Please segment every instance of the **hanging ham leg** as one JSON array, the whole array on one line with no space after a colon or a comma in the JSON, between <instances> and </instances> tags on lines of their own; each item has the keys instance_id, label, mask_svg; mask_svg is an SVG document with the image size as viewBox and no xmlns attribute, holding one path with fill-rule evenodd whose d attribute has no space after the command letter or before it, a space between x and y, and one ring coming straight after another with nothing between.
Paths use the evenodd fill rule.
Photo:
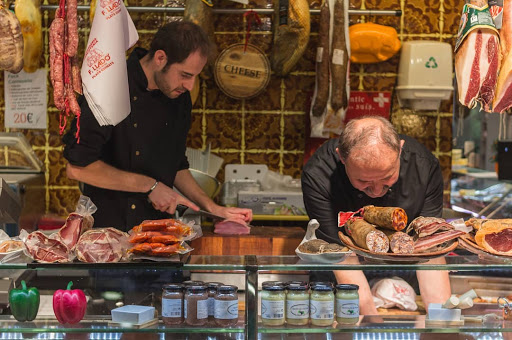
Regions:
<instances>
[{"instance_id":1,"label":"hanging ham leg","mask_svg":"<svg viewBox=\"0 0 512 340\"><path fill-rule=\"evenodd\" d=\"M477 102L481 102L482 106L485 111L490 111L495 89L500 62L500 49L498 36L493 30L484 28L479 28L470 32L458 50L455 57L455 67L458 86L459 98L460 103L471 108L475 106Z\"/></svg>"},{"instance_id":2,"label":"hanging ham leg","mask_svg":"<svg viewBox=\"0 0 512 340\"><path fill-rule=\"evenodd\" d=\"M501 47L502 53L504 58L503 59L500 72L497 83L496 93L493 104L493 111L502 113L503 112L512 106L512 29L512 0L503 0L503 11L502 26L500 31Z\"/></svg>"}]
</instances>

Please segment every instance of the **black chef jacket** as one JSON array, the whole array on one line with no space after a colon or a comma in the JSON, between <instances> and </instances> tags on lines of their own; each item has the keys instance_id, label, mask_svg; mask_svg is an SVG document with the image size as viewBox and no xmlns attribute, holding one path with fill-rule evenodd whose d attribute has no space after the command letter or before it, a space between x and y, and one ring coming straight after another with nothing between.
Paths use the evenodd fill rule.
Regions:
<instances>
[{"instance_id":1,"label":"black chef jacket","mask_svg":"<svg viewBox=\"0 0 512 340\"><path fill-rule=\"evenodd\" d=\"M402 208L406 211L409 221L419 216L433 216L438 217L442 216L443 198L443 180L439 162L436 157L421 144L411 137L399 135L405 141L400 158L400 172L398 180L382 198L370 198L364 193L354 188L347 177L344 166L335 150L338 144L338 138L329 140L317 150L304 167L301 180L305 208L310 219L317 219L320 225L316 232L316 236L329 242L341 243L338 236L337 216L340 211L356 211L366 205L385 206L397 206Z\"/></svg>"},{"instance_id":2,"label":"black chef jacket","mask_svg":"<svg viewBox=\"0 0 512 340\"><path fill-rule=\"evenodd\" d=\"M177 171L190 167L185 155L187 135L191 124L191 98L188 92L174 99L168 98L159 90L147 90L148 82L139 61L148 51L137 47L129 57L127 64L131 105L131 111L127 118L115 126L100 126L88 106L87 102L83 96L79 99L82 112L80 119L80 144L75 143L76 119L72 124L72 129L62 138L65 145L64 156L70 164L83 167L100 160L116 168L130 172L148 175L172 188ZM108 190L84 184L83 194L89 196L99 209L94 215L96 227L115 227L121 230L127 230L147 219L169 218L168 214L155 210L144 193L136 193Z\"/></svg>"}]
</instances>

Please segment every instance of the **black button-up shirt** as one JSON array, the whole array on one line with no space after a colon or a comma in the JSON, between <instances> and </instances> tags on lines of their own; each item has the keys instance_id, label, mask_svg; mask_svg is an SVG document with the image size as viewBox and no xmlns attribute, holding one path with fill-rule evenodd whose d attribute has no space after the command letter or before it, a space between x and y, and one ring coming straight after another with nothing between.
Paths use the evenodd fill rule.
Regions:
<instances>
[{"instance_id":1,"label":"black button-up shirt","mask_svg":"<svg viewBox=\"0 0 512 340\"><path fill-rule=\"evenodd\" d=\"M174 99L168 98L159 90L147 90L148 82L139 60L148 52L138 47L130 56L127 63L131 104L131 111L127 118L115 126L100 126L88 106L84 96L80 98L81 113L80 122L80 144L75 143L76 121L72 122L72 129L62 138L65 145L64 156L72 165L84 167L98 160L102 161L118 169L150 176L172 188L177 171L190 167L185 155L187 135L191 124L191 100L188 92ZM146 219L156 219L169 217L169 215L155 210L148 201L145 194L108 190L84 184L83 194L89 196L99 209L94 215L96 227L114 227L126 231Z\"/></svg>"},{"instance_id":2,"label":"black button-up shirt","mask_svg":"<svg viewBox=\"0 0 512 340\"><path fill-rule=\"evenodd\" d=\"M366 205L385 206L395 206L403 208L407 214L409 222L419 216L433 216L438 217L442 216L443 198L443 181L441 169L437 158L421 144L411 137L399 135L405 141L400 158L400 172L398 180L382 198L372 198L352 186L346 174L345 168L336 151L338 139L332 139L323 144L315 153L304 167L302 175L302 188L306 210L310 219L317 219L320 225L316 232L316 236L329 242L341 243L338 236L339 229L337 225L338 212L356 211Z\"/></svg>"}]
</instances>

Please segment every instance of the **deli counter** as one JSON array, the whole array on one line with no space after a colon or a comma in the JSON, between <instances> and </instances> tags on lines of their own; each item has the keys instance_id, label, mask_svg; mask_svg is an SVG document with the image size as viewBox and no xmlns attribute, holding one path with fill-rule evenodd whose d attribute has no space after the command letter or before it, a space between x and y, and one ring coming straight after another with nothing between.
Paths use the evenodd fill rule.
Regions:
<instances>
[{"instance_id":1,"label":"deli counter","mask_svg":"<svg viewBox=\"0 0 512 340\"><path fill-rule=\"evenodd\" d=\"M267 339L297 337L304 339L346 339L347 333L354 333L348 337L354 339L391 339L397 337L411 339L427 338L438 339L441 333L458 334L476 339L508 339L512 333L512 320L488 319L484 320L473 317L474 309L464 310L467 321L462 324L440 323L434 324L427 322L425 315L394 315L360 316L356 325L340 325L335 322L328 326L266 326L262 324L258 303L261 299L260 288L260 275L271 272L290 273L300 271L355 270L363 269L368 270L391 271L398 268L405 271L424 270L445 270L460 272L496 269L512 269L512 262L490 263L481 261L476 255L448 255L446 264L408 263L378 263L363 259L358 265L316 264L306 263L295 256L210 256L190 255L176 263L158 262L99 264L74 263L70 264L4 264L0 266L0 271L24 270L28 275L27 285L41 287L41 305L37 318L30 322L17 322L7 310L0 317L0 339L23 338L35 336L39 339L119 339L148 337L152 339ZM161 294L164 282L155 285L150 278L176 271L203 272L213 271L220 273L239 275L244 278L244 285L239 287L238 320L234 326L220 327L210 323L200 327L183 324L174 326L164 325L161 315ZM83 320L75 324L59 324L52 313L51 306L51 295L55 289L65 289L62 283L72 279L74 288L82 289L87 297L87 309ZM110 310L135 299L130 294L137 292L137 303L155 307L157 316L156 322L145 327L136 327L128 323L113 323L110 317ZM477 313L503 315L503 310L497 303L486 305L484 309L479 309ZM112 287L116 285L126 290L123 295L112 293ZM121 280L130 281L130 286Z\"/></svg>"}]
</instances>

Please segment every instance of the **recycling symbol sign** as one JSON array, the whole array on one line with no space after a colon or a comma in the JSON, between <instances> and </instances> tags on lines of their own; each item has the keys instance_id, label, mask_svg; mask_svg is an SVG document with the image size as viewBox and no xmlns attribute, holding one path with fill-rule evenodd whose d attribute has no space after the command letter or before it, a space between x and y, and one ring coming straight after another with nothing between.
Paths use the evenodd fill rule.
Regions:
<instances>
[{"instance_id":1,"label":"recycling symbol sign","mask_svg":"<svg viewBox=\"0 0 512 340\"><path fill-rule=\"evenodd\" d=\"M428 68L433 68L433 69L438 67L438 65L434 57L430 57L428 61L426 62L425 67Z\"/></svg>"}]
</instances>

